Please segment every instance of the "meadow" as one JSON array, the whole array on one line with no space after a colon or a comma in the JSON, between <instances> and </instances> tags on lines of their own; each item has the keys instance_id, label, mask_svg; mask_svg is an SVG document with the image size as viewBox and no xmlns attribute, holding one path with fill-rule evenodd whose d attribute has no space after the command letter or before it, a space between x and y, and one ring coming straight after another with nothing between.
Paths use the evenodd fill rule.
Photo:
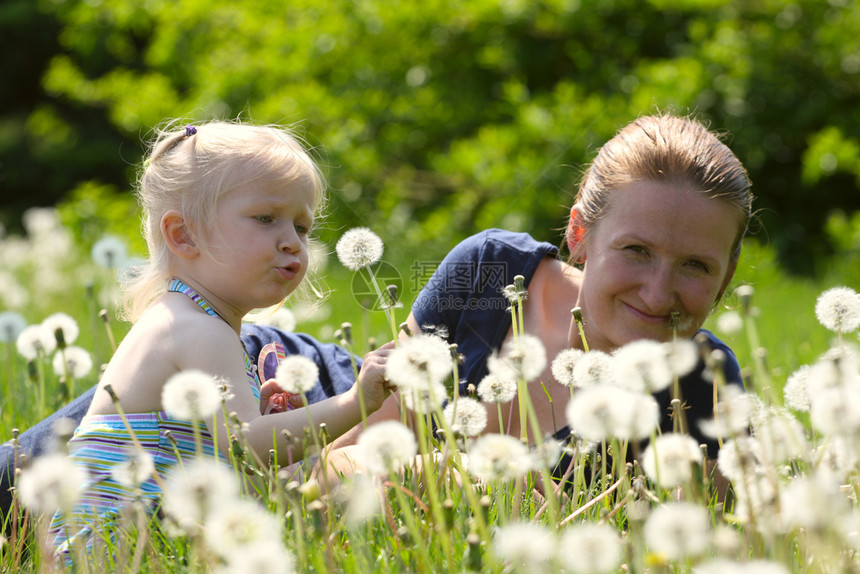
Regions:
<instances>
[{"instance_id":1,"label":"meadow","mask_svg":"<svg viewBox=\"0 0 860 574\"><path fill-rule=\"evenodd\" d=\"M860 363L855 353L856 327L841 333L823 326L815 302L826 289L858 280L834 259L816 279L792 277L782 272L771 249L749 238L729 294L706 324L735 350L748 383L748 394L722 396L715 427L724 444L718 466L734 485L726 498L703 462L702 451L679 434L657 435L635 465L599 453L624 453L637 438L628 432L595 433L583 428L581 440L566 447L546 439L531 451L514 437L478 434L482 425L470 415L471 403L461 397L446 414L438 397L422 402L413 429L398 423L366 434L362 447L369 473L330 488L306 474L280 474L246 454L237 426L233 473L200 458L168 486L164 520L153 519L138 502L121 518L122 531L104 542L112 561L90 567L79 550L69 571L86 572L556 572L859 572L860 512L856 499L860 483ZM27 212L26 236L0 235L0 397L0 441L6 441L93 384L129 325L117 319L120 274L135 259L134 244L124 239L86 236L64 224L63 210L38 209ZM413 258L388 246L382 260L404 278L399 296L406 306L385 312L368 310L367 295L356 297L355 275L337 262L332 244L316 249L316 284L324 299L309 293L289 304L296 329L328 342L346 343L357 353L393 337L391 326L404 321L421 281ZM74 495L63 490L74 476L59 454L21 474L19 511L7 519L0 549L0 571L49 571L54 567L44 547L44 532L54 508L68 505ZM548 471L563 453L572 457L567 489L549 488ZM446 344L433 358L450 374L453 365ZM243 470L258 478L253 487L237 479ZM305 442L325 441L325 434L307 433ZM50 337L58 328L65 334L59 345ZM445 432L430 433L431 419ZM425 353L437 344L422 339ZM352 324L349 341L341 325ZM32 327L23 344L20 332Z\"/></svg>"}]
</instances>

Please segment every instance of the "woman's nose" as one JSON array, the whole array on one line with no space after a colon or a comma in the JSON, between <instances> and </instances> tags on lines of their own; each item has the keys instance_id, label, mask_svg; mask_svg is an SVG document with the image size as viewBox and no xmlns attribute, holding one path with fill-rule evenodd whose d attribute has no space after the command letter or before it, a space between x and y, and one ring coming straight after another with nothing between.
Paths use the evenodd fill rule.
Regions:
<instances>
[{"instance_id":1,"label":"woman's nose","mask_svg":"<svg viewBox=\"0 0 860 574\"><path fill-rule=\"evenodd\" d=\"M666 313L676 304L676 295L673 272L669 266L659 266L651 270L643 280L640 289L640 297L644 304L648 306L650 314L658 315Z\"/></svg>"}]
</instances>

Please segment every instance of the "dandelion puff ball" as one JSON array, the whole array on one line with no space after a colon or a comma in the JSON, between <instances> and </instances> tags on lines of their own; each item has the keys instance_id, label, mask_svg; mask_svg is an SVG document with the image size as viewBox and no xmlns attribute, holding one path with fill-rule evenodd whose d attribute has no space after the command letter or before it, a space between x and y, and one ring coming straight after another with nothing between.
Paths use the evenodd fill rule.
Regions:
<instances>
[{"instance_id":1,"label":"dandelion puff ball","mask_svg":"<svg viewBox=\"0 0 860 574\"><path fill-rule=\"evenodd\" d=\"M560 352L551 363L551 372L556 381L562 385L568 387L575 387L574 371L574 367L579 358L585 353L581 350L573 348L569 348Z\"/></svg>"},{"instance_id":2,"label":"dandelion puff ball","mask_svg":"<svg viewBox=\"0 0 860 574\"><path fill-rule=\"evenodd\" d=\"M515 379L521 378L526 381L531 381L537 378L545 369L547 360L545 348L542 343L537 337L530 335L522 335L515 341L505 345L500 356L494 355L489 358L487 363L489 371Z\"/></svg>"},{"instance_id":3,"label":"dandelion puff ball","mask_svg":"<svg viewBox=\"0 0 860 574\"><path fill-rule=\"evenodd\" d=\"M562 537L559 552L559 561L565 565L565 570L577 574L607 574L615 571L620 565L624 555L624 551L618 531L608 524L584 522L567 528Z\"/></svg>"},{"instance_id":4,"label":"dandelion puff ball","mask_svg":"<svg viewBox=\"0 0 860 574\"><path fill-rule=\"evenodd\" d=\"M57 332L61 330L64 343L67 345L74 343L80 333L78 323L70 316L64 313L55 313L43 319L41 326L49 335L46 336L56 337Z\"/></svg>"},{"instance_id":5,"label":"dandelion puff ball","mask_svg":"<svg viewBox=\"0 0 860 574\"><path fill-rule=\"evenodd\" d=\"M511 523L497 529L493 538L493 547L494 553L500 560L511 565L516 572L541 572L546 571L556 551L557 542L552 533L546 528L538 524L529 522Z\"/></svg>"},{"instance_id":6,"label":"dandelion puff ball","mask_svg":"<svg viewBox=\"0 0 860 574\"><path fill-rule=\"evenodd\" d=\"M227 557L231 553L258 541L268 540L275 543L279 543L282 530L280 522L275 515L256 502L250 500L235 498L214 509L206 524L204 535L209 547L216 551L220 556Z\"/></svg>"},{"instance_id":7,"label":"dandelion puff ball","mask_svg":"<svg viewBox=\"0 0 860 574\"><path fill-rule=\"evenodd\" d=\"M701 462L702 453L696 440L686 434L668 433L657 437L654 441L647 446L641 457L642 467L648 477L664 488L671 488L688 483L693 477L693 465Z\"/></svg>"},{"instance_id":8,"label":"dandelion puff ball","mask_svg":"<svg viewBox=\"0 0 860 574\"><path fill-rule=\"evenodd\" d=\"M16 340L16 348L21 355L27 360L35 360L39 355L39 353L48 354L52 352L56 347L56 340L53 333L49 333L39 325L30 325L20 332Z\"/></svg>"},{"instance_id":9,"label":"dandelion puff ball","mask_svg":"<svg viewBox=\"0 0 860 574\"><path fill-rule=\"evenodd\" d=\"M443 414L446 421L453 431L468 437L476 436L482 432L486 426L488 417L486 408L479 401L466 397L462 397L455 401L450 402L444 409Z\"/></svg>"},{"instance_id":10,"label":"dandelion puff ball","mask_svg":"<svg viewBox=\"0 0 860 574\"><path fill-rule=\"evenodd\" d=\"M359 437L357 441L357 449L359 458L369 472L376 474L387 473L410 461L417 454L417 445L415 437L411 430L398 421L384 421L368 427Z\"/></svg>"},{"instance_id":11,"label":"dandelion puff ball","mask_svg":"<svg viewBox=\"0 0 860 574\"><path fill-rule=\"evenodd\" d=\"M179 419L190 420L200 420L213 416L221 404L221 391L213 376L199 370L191 369L174 374L169 378L162 391L162 406L170 415Z\"/></svg>"},{"instance_id":12,"label":"dandelion puff ball","mask_svg":"<svg viewBox=\"0 0 860 574\"><path fill-rule=\"evenodd\" d=\"M478 395L483 401L491 403L507 403L514 399L517 393L517 383L513 379L490 372L482 379L478 385L477 390Z\"/></svg>"},{"instance_id":13,"label":"dandelion puff ball","mask_svg":"<svg viewBox=\"0 0 860 574\"><path fill-rule=\"evenodd\" d=\"M163 509L186 532L195 532L218 509L239 497L239 483L231 468L208 457L198 457L171 473L165 486Z\"/></svg>"},{"instance_id":14,"label":"dandelion puff ball","mask_svg":"<svg viewBox=\"0 0 860 574\"><path fill-rule=\"evenodd\" d=\"M358 227L349 230L341 236L336 245L336 252L339 259L344 266L353 271L357 271L374 264L381 259L384 248L382 240L368 228Z\"/></svg>"},{"instance_id":15,"label":"dandelion puff ball","mask_svg":"<svg viewBox=\"0 0 860 574\"><path fill-rule=\"evenodd\" d=\"M5 311L0 313L0 343L10 343L16 341L18 337L24 330L28 326L25 318L20 314L14 311Z\"/></svg>"},{"instance_id":16,"label":"dandelion puff ball","mask_svg":"<svg viewBox=\"0 0 860 574\"><path fill-rule=\"evenodd\" d=\"M101 238L92 246L91 256L94 262L100 266L109 269L117 269L124 265L127 257L127 249L125 243L117 237L108 235Z\"/></svg>"},{"instance_id":17,"label":"dandelion puff ball","mask_svg":"<svg viewBox=\"0 0 860 574\"><path fill-rule=\"evenodd\" d=\"M646 543L651 550L664 556L670 560L679 560L700 555L708 548L710 537L710 521L707 509L697 504L682 502L668 502L655 509L647 519L644 530Z\"/></svg>"},{"instance_id":18,"label":"dandelion puff ball","mask_svg":"<svg viewBox=\"0 0 860 574\"><path fill-rule=\"evenodd\" d=\"M315 387L319 378L319 369L316 363L310 359L301 355L291 355L280 361L275 374L275 379L282 388L287 392L299 394L303 394L308 392Z\"/></svg>"},{"instance_id":19,"label":"dandelion puff ball","mask_svg":"<svg viewBox=\"0 0 860 574\"><path fill-rule=\"evenodd\" d=\"M130 454L128 458L123 462L112 467L111 472L111 476L116 482L129 488L137 488L152 476L155 471L155 466L152 456L146 451L139 450Z\"/></svg>"},{"instance_id":20,"label":"dandelion puff ball","mask_svg":"<svg viewBox=\"0 0 860 574\"><path fill-rule=\"evenodd\" d=\"M658 392L667 388L673 380L673 374L668 365L664 349L661 343L652 340L642 339L628 343L616 350L612 355L615 365L616 380L618 384L638 392Z\"/></svg>"},{"instance_id":21,"label":"dandelion puff ball","mask_svg":"<svg viewBox=\"0 0 860 574\"><path fill-rule=\"evenodd\" d=\"M825 291L818 297L815 307L815 313L820 323L826 328L837 333L849 333L855 331L860 325L860 295L848 287L835 287Z\"/></svg>"},{"instance_id":22,"label":"dandelion puff ball","mask_svg":"<svg viewBox=\"0 0 860 574\"><path fill-rule=\"evenodd\" d=\"M740 332L743 328L743 320L740 314L736 311L725 311L717 317L716 324L717 329L723 334L730 335Z\"/></svg>"},{"instance_id":23,"label":"dandelion puff ball","mask_svg":"<svg viewBox=\"0 0 860 574\"><path fill-rule=\"evenodd\" d=\"M230 574L252 572L256 574L293 574L298 571L295 556L279 541L275 541L267 538L262 540L258 540L242 546L227 553L224 564L214 570L212 574Z\"/></svg>"},{"instance_id":24,"label":"dandelion puff ball","mask_svg":"<svg viewBox=\"0 0 860 574\"><path fill-rule=\"evenodd\" d=\"M453 365L450 351L447 343L438 337L431 335L416 335L400 343L398 347L392 351L388 358L385 369L386 376L396 385L402 389L426 387L435 384L440 384L451 374Z\"/></svg>"},{"instance_id":25,"label":"dandelion puff ball","mask_svg":"<svg viewBox=\"0 0 860 574\"><path fill-rule=\"evenodd\" d=\"M783 391L786 406L796 411L805 412L809 411L811 405L809 396L807 391L808 377L812 367L809 365L803 365L791 374L786 381Z\"/></svg>"},{"instance_id":26,"label":"dandelion puff ball","mask_svg":"<svg viewBox=\"0 0 860 574\"><path fill-rule=\"evenodd\" d=\"M57 376L61 376L66 374L75 379L80 379L88 375L92 369L93 365L92 359L88 351L78 346L69 346L61 352L57 352L52 359L52 366L54 371Z\"/></svg>"},{"instance_id":27,"label":"dandelion puff ball","mask_svg":"<svg viewBox=\"0 0 860 574\"><path fill-rule=\"evenodd\" d=\"M441 383L433 383L420 387L405 388L402 392L402 397L407 408L415 412L423 414L427 414L439 409L447 398L447 392L445 386Z\"/></svg>"},{"instance_id":28,"label":"dandelion puff ball","mask_svg":"<svg viewBox=\"0 0 860 574\"><path fill-rule=\"evenodd\" d=\"M59 509L70 509L78 500L87 478L86 472L74 464L65 454L57 453L43 456L36 458L30 466L22 471L17 481L17 492L23 505L38 513L52 513Z\"/></svg>"},{"instance_id":29,"label":"dandelion puff ball","mask_svg":"<svg viewBox=\"0 0 860 574\"><path fill-rule=\"evenodd\" d=\"M495 434L486 434L478 438L469 450L469 470L480 479L486 482L501 480L513 480L525 475L531 469L531 461L527 447L519 440L509 435Z\"/></svg>"},{"instance_id":30,"label":"dandelion puff ball","mask_svg":"<svg viewBox=\"0 0 860 574\"><path fill-rule=\"evenodd\" d=\"M599 384L613 384L615 380L614 366L609 354L603 352L598 350L592 350L585 353L579 358L574 366L573 372L573 376L578 387L586 387Z\"/></svg>"}]
</instances>

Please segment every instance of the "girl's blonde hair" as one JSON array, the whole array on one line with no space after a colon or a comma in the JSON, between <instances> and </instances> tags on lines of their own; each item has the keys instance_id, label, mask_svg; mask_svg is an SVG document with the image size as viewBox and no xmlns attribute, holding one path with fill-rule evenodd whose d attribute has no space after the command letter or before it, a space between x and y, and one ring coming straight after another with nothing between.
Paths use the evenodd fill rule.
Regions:
<instances>
[{"instance_id":1,"label":"girl's blonde hair","mask_svg":"<svg viewBox=\"0 0 860 574\"><path fill-rule=\"evenodd\" d=\"M161 231L161 219L168 210L178 210L193 227L203 230L213 218L220 199L227 193L243 185L257 181L282 181L286 184L300 183L311 187L315 194L315 210L319 212L325 200L325 181L320 169L295 134L285 127L272 125L252 125L239 122L213 121L206 123L177 128L178 122L172 122L157 131L138 178L135 191L143 211L142 231L148 246L149 258L147 264L137 269L126 282L124 308L126 318L134 322L152 302L165 290L168 279L169 250Z\"/></svg>"}]
</instances>

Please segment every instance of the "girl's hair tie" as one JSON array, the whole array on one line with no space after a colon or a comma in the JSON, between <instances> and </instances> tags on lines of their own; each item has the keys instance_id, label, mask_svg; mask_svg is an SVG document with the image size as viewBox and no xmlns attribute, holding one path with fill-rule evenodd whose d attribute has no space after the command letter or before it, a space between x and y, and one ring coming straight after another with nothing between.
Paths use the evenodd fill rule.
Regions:
<instances>
[{"instance_id":1,"label":"girl's hair tie","mask_svg":"<svg viewBox=\"0 0 860 574\"><path fill-rule=\"evenodd\" d=\"M197 133L197 129L196 127L191 125L187 125L185 128L185 137L189 137L196 134Z\"/></svg>"}]
</instances>

